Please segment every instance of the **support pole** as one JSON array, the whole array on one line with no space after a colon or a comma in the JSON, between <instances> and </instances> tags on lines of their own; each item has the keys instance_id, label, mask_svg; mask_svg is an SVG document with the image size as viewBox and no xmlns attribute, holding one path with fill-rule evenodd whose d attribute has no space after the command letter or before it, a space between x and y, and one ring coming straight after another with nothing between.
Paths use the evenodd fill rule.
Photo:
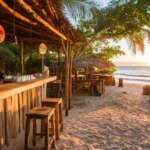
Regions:
<instances>
[{"instance_id":1,"label":"support pole","mask_svg":"<svg viewBox=\"0 0 150 150\"><path fill-rule=\"evenodd\" d=\"M69 105L69 110L71 110L71 106L72 94L72 52L69 44L68 58L69 56L69 100L68 107Z\"/></svg>"},{"instance_id":2,"label":"support pole","mask_svg":"<svg viewBox=\"0 0 150 150\"><path fill-rule=\"evenodd\" d=\"M69 79L68 81L69 75L69 67L68 62L69 64L68 57L68 40L67 43L66 50L67 54L65 54L65 106L66 116L68 116L68 104L69 94L68 96L69 92L69 85L68 87L69 83Z\"/></svg>"},{"instance_id":3,"label":"support pole","mask_svg":"<svg viewBox=\"0 0 150 150\"><path fill-rule=\"evenodd\" d=\"M44 75L44 55L41 55L41 63L42 71L42 75Z\"/></svg>"},{"instance_id":4,"label":"support pole","mask_svg":"<svg viewBox=\"0 0 150 150\"><path fill-rule=\"evenodd\" d=\"M66 45L63 39L61 39L63 48L65 55L65 97L64 95L65 103L65 112L67 117L68 115L68 100L69 94L68 96L69 89L68 91L69 86L68 88L69 83L68 85L69 81L68 83L69 73L69 67L68 62L69 64L68 57L68 42L67 40Z\"/></svg>"},{"instance_id":5,"label":"support pole","mask_svg":"<svg viewBox=\"0 0 150 150\"><path fill-rule=\"evenodd\" d=\"M20 72L22 76L24 74L24 70L23 57L23 39L21 39L20 50Z\"/></svg>"},{"instance_id":6,"label":"support pole","mask_svg":"<svg viewBox=\"0 0 150 150\"><path fill-rule=\"evenodd\" d=\"M75 69L75 80L78 80L78 69Z\"/></svg>"}]
</instances>

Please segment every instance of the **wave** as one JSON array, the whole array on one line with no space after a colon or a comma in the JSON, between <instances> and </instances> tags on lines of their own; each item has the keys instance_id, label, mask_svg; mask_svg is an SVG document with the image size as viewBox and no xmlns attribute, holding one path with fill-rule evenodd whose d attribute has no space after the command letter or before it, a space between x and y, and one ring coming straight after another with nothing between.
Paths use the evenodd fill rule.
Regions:
<instances>
[{"instance_id":1,"label":"wave","mask_svg":"<svg viewBox=\"0 0 150 150\"><path fill-rule=\"evenodd\" d=\"M149 80L144 79L140 79L130 78L123 78L123 80L135 81L142 82L150 82L150 78ZM119 79L119 77L114 77L117 79Z\"/></svg>"},{"instance_id":2,"label":"wave","mask_svg":"<svg viewBox=\"0 0 150 150\"><path fill-rule=\"evenodd\" d=\"M118 75L129 76L142 77L150 77L150 75L141 74L137 75L139 74L131 74L119 73L114 73L114 75Z\"/></svg>"}]
</instances>

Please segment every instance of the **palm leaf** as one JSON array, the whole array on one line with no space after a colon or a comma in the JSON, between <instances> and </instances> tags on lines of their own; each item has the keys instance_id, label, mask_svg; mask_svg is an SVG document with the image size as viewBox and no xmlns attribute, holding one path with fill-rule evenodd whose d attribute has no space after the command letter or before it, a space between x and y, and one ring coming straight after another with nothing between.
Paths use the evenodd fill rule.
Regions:
<instances>
[{"instance_id":1,"label":"palm leaf","mask_svg":"<svg viewBox=\"0 0 150 150\"><path fill-rule=\"evenodd\" d=\"M85 0L63 0L64 8L64 13L65 11L67 15L70 19L70 17L74 19L75 21L91 18L92 16L91 9L96 6L94 5L96 4L89 2L88 2Z\"/></svg>"},{"instance_id":2,"label":"palm leaf","mask_svg":"<svg viewBox=\"0 0 150 150\"><path fill-rule=\"evenodd\" d=\"M6 56L15 57L15 54L10 50L9 46L4 43L0 43L0 53L3 54L1 53L8 55Z\"/></svg>"}]
</instances>

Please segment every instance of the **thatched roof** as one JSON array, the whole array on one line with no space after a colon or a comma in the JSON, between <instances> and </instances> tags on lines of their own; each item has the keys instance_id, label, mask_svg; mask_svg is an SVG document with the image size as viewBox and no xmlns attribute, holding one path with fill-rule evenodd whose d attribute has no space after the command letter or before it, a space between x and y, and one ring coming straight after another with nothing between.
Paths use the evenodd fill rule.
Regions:
<instances>
[{"instance_id":1,"label":"thatched roof","mask_svg":"<svg viewBox=\"0 0 150 150\"><path fill-rule=\"evenodd\" d=\"M61 45L61 39L65 40L69 40L71 43L75 43L82 39L81 38L74 29L68 21L63 14L62 1L60 0L0 0L0 23L4 28L6 32L6 38L7 40L12 38L15 31L15 35L19 38L23 38L25 42L29 42L36 43L43 42L58 46Z\"/></svg>"},{"instance_id":2,"label":"thatched roof","mask_svg":"<svg viewBox=\"0 0 150 150\"><path fill-rule=\"evenodd\" d=\"M80 68L91 67L96 67L100 69L104 69L108 68L115 67L115 66L112 62L104 60L105 59L100 58L95 55L85 55L87 56L82 56L75 60L75 62L74 60L72 64L74 69ZM50 63L50 68L59 69L57 68L64 67L64 63L63 59L60 63L59 65L58 62L59 61L54 61Z\"/></svg>"},{"instance_id":3,"label":"thatched roof","mask_svg":"<svg viewBox=\"0 0 150 150\"><path fill-rule=\"evenodd\" d=\"M115 67L115 66L112 62L104 60L105 59L100 58L95 55L85 55L87 56L82 56L77 59L74 61L73 62L73 67L75 68L90 67L96 67L100 69L110 68L111 67Z\"/></svg>"}]
</instances>

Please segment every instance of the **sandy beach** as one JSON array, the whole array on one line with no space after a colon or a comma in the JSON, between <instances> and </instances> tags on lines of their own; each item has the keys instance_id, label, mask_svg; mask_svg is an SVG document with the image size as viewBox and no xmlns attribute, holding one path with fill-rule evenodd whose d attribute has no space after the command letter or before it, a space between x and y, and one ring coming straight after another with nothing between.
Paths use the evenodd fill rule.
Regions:
<instances>
[{"instance_id":1,"label":"sandy beach","mask_svg":"<svg viewBox=\"0 0 150 150\"><path fill-rule=\"evenodd\" d=\"M64 116L64 129L61 133L60 138L56 143L56 149L59 150L150 150L150 96L143 95L142 92L143 84L130 83L124 82L124 87L112 86L106 86L104 94L101 96L89 96L87 91L79 91L73 94L72 102L73 102L72 108L69 112L69 117ZM5 146L5 150L23 150L24 142L24 132L22 132L16 139L12 139L10 146Z\"/></svg>"}]
</instances>

